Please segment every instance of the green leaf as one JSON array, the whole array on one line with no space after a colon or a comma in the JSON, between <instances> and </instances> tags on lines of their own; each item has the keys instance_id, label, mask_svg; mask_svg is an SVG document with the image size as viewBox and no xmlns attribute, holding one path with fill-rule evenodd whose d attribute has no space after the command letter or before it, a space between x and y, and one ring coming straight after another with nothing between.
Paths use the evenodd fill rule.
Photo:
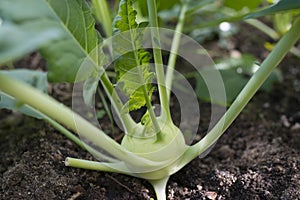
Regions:
<instances>
[{"instance_id":1,"label":"green leaf","mask_svg":"<svg viewBox=\"0 0 300 200\"><path fill-rule=\"evenodd\" d=\"M177 19L179 17L181 6L177 4L178 5L174 5L172 9L164 10L160 11L158 14L159 18L163 20L163 22L173 21Z\"/></svg>"},{"instance_id":2,"label":"green leaf","mask_svg":"<svg viewBox=\"0 0 300 200\"><path fill-rule=\"evenodd\" d=\"M240 10L245 8L249 8L247 9L252 10L258 7L263 1L264 0L239 0L241 1L233 0L225 0L225 6L232 8L236 10Z\"/></svg>"},{"instance_id":3,"label":"green leaf","mask_svg":"<svg viewBox=\"0 0 300 200\"><path fill-rule=\"evenodd\" d=\"M278 3L271 6L262 10L252 13L251 13L244 18L256 18L261 17L267 15L273 14L284 11L300 9L300 1L298 0L282 0L278 2Z\"/></svg>"},{"instance_id":4,"label":"green leaf","mask_svg":"<svg viewBox=\"0 0 300 200\"><path fill-rule=\"evenodd\" d=\"M274 20L273 24L274 23L275 30L281 34L282 35L284 35L290 28L291 27L296 16L300 14L300 10L292 12L293 11L287 12L283 12L277 13L275 14L273 20Z\"/></svg>"},{"instance_id":5,"label":"green leaf","mask_svg":"<svg viewBox=\"0 0 300 200\"><path fill-rule=\"evenodd\" d=\"M49 79L55 81L67 81L74 82L76 74L82 62L95 48L98 44L99 40L99 36L95 28L95 22L93 18L92 13L86 2L82 0L48 0L49 9L53 9L56 16L60 18L57 21L61 27L61 28L65 30L66 36L56 43L46 48L42 49L42 54L47 56L49 64ZM66 77L63 77L62 74L66 74Z\"/></svg>"},{"instance_id":6,"label":"green leaf","mask_svg":"<svg viewBox=\"0 0 300 200\"><path fill-rule=\"evenodd\" d=\"M115 32L122 32L137 28L138 26L138 25L135 20L136 20L137 12L138 11L134 10L133 5L136 0L121 0L119 7L118 15L116 16L114 20L114 24Z\"/></svg>"},{"instance_id":7,"label":"green leaf","mask_svg":"<svg viewBox=\"0 0 300 200\"><path fill-rule=\"evenodd\" d=\"M224 87L225 85L226 97L226 105L224 105L220 100L219 102L218 98L215 99L211 99L211 96L208 91L206 84L203 79L200 75L196 76L196 86L195 91L198 97L204 101L209 102L216 103L214 104L219 104L222 106L227 106L231 104L248 80L247 78L237 74L236 71L231 69L232 70L220 70L220 73L223 79ZM202 72L207 78L207 74L209 74L209 71L204 71Z\"/></svg>"},{"instance_id":8,"label":"green leaf","mask_svg":"<svg viewBox=\"0 0 300 200\"><path fill-rule=\"evenodd\" d=\"M248 81L251 76L254 72L253 67L256 59L252 56L244 54L240 57L236 58L226 58L218 60L216 66L206 69L204 69L202 73L206 75L213 70L219 70L222 77L225 89L226 95L226 104L228 105L223 105L221 100L215 99L211 99L210 95L207 88L206 84L203 79L200 75L196 77L196 89L195 89L197 96L201 99L205 101L212 102L218 104L222 104L222 106L227 106L231 104Z\"/></svg>"},{"instance_id":9,"label":"green leaf","mask_svg":"<svg viewBox=\"0 0 300 200\"><path fill-rule=\"evenodd\" d=\"M20 70L16 70L8 71L1 70L0 73L4 74L17 79L26 83L34 87L40 91L44 93L47 93L48 82L47 81L47 76L45 72L34 71L21 69ZM5 108L7 109L19 111L24 114L40 119L45 118L39 112L32 108L22 103L0 91L0 108Z\"/></svg>"},{"instance_id":10,"label":"green leaf","mask_svg":"<svg viewBox=\"0 0 300 200\"><path fill-rule=\"evenodd\" d=\"M12 23L8 23L0 24L0 65L5 64L22 57L28 53L34 51L44 45L46 45L53 41L61 35L60 30L54 27L50 27L47 20L41 20L38 22L34 21L23 24L17 25ZM0 10L1 8L1 1L0 3Z\"/></svg>"},{"instance_id":11,"label":"green leaf","mask_svg":"<svg viewBox=\"0 0 300 200\"><path fill-rule=\"evenodd\" d=\"M94 27L95 23L91 12L86 1L82 0L1 0L0 5L1 17L5 23L12 23L15 27L15 34L17 35L25 41L40 34L45 34L45 30L59 30L60 34L60 37L53 41L46 37L39 39L42 40L42 44L48 44L41 47L41 44L31 43L31 48L26 48L26 51L22 51L22 54L29 53L38 47L42 55L48 62L48 77L50 81L61 82L67 81L71 82L75 81L77 72L82 62L91 52L97 45L100 38ZM18 43L12 43L10 48L19 48ZM96 61L98 59L94 56L92 59ZM32 37L27 33L32 33ZM6 38L10 37L8 34Z\"/></svg>"},{"instance_id":12,"label":"green leaf","mask_svg":"<svg viewBox=\"0 0 300 200\"><path fill-rule=\"evenodd\" d=\"M96 115L97 119L101 119L105 116L106 112L105 110L99 110Z\"/></svg>"},{"instance_id":13,"label":"green leaf","mask_svg":"<svg viewBox=\"0 0 300 200\"><path fill-rule=\"evenodd\" d=\"M167 0L158 0L157 3L159 12L161 10L171 9L175 4L180 4L180 0L171 0L173 1Z\"/></svg>"},{"instance_id":14,"label":"green leaf","mask_svg":"<svg viewBox=\"0 0 300 200\"><path fill-rule=\"evenodd\" d=\"M149 65L150 55L147 51L143 49L141 44L142 38L143 29L137 29L140 27L144 27L144 23L137 24L136 20L137 12L133 7L134 0L122 0L120 3L118 15L114 20L114 32L116 36L114 40L114 53L119 56L115 63L115 69L117 77L117 84L121 90L129 97L129 100L124 107L122 111L130 111L135 110L140 108L146 104L146 97L151 99L152 94L153 90L151 85L153 79L154 73L149 71ZM119 35L117 34L122 33Z\"/></svg>"},{"instance_id":15,"label":"green leaf","mask_svg":"<svg viewBox=\"0 0 300 200\"><path fill-rule=\"evenodd\" d=\"M171 1L167 0L156 0L157 10L158 12L161 11L167 10L172 8L174 5L178 4L178 5L180 4L180 0L175 0ZM141 12L142 16L148 16L148 8L147 1L145 0L136 0L137 3L135 5L139 10Z\"/></svg>"}]
</instances>

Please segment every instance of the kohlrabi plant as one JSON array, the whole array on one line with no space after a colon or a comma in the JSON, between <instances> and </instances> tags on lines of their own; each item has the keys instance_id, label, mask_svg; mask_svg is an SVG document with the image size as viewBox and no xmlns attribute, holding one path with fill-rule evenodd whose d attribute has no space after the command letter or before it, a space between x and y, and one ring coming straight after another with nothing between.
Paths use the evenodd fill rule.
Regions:
<instances>
[{"instance_id":1,"label":"kohlrabi plant","mask_svg":"<svg viewBox=\"0 0 300 200\"><path fill-rule=\"evenodd\" d=\"M182 34L187 16L191 18L197 11L210 4L217 2L212 0L196 1L182 0L179 6L178 20L174 31L159 27L157 0L121 0L116 11L110 10L105 0L0 0L0 63L3 67L33 51L38 51L47 62L47 73L27 70L0 70L0 107L16 110L28 115L47 121L71 140L94 155L100 161L91 161L68 157L65 162L66 166L126 174L147 180L153 185L158 199L166 199L165 189L169 177L178 171L199 155L205 155L243 109L269 75L300 37L300 17L296 18L290 30L286 32L225 113L212 108L212 113L224 113L222 116L212 116L213 122L207 134L199 141L191 145L193 138L197 131L198 125L174 125L170 109L171 95L177 98L181 108L180 112L182 121L199 121L199 108L192 87L175 68L176 58L179 56L189 62L204 80L212 102L226 104L226 95L220 74L213 66L209 56L199 44L186 35ZM120 128L125 134L120 145L103 131L98 123L95 106L95 95L99 88L100 83L110 103L113 117ZM71 109L47 95L47 82L73 82L74 86ZM243 13L244 18L257 17L282 11L300 8L299 1L283 0L270 7L254 12ZM106 37L102 37L95 27L95 18L99 21ZM137 110L144 113L141 118L135 119L130 115ZM182 94L175 87L183 87L186 93ZM114 69L114 76L109 76L109 69ZM152 101L155 95L156 103Z\"/></svg>"}]
</instances>

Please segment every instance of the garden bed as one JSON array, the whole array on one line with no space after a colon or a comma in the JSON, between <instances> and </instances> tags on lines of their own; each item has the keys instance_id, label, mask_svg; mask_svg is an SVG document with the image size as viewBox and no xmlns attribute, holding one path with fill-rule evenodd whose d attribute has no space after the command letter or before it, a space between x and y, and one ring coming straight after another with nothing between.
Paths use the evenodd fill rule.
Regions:
<instances>
[{"instance_id":1,"label":"garden bed","mask_svg":"<svg viewBox=\"0 0 300 200\"><path fill-rule=\"evenodd\" d=\"M203 158L197 158L180 171L171 177L168 183L167 192L168 199L176 200L189 199L297 199L300 195L300 175L299 171L300 161L300 81L300 75L299 60L289 55L281 65L284 81L276 85L270 93L258 93L238 118L220 139L210 154ZM0 110L0 199L45 199L95 200L99 199L134 200L148 199L155 196L153 189L147 181L119 174L107 173L65 167L64 161L67 156L93 160L92 156L68 140L48 124L19 114L4 110ZM57 98L66 102L70 101L67 96L72 88L64 85L54 85L51 89ZM208 119L204 117L209 115L209 110L204 102L201 108L201 124L208 124ZM35 63L32 56L28 62L20 62L21 67L31 68L29 64ZM232 41L237 44L244 40L237 38ZM109 121L103 121L104 125L109 126ZM246 47L240 47L241 51Z\"/></svg>"}]
</instances>

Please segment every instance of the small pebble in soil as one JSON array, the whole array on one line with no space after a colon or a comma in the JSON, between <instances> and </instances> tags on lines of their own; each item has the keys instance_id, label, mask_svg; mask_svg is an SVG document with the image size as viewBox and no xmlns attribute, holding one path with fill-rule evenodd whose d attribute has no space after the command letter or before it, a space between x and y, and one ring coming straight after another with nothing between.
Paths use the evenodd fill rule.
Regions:
<instances>
[{"instance_id":1,"label":"small pebble in soil","mask_svg":"<svg viewBox=\"0 0 300 200\"><path fill-rule=\"evenodd\" d=\"M288 128L288 126L289 128L291 124L290 123L286 115L282 115L280 120L281 120L282 123L284 127Z\"/></svg>"},{"instance_id":2,"label":"small pebble in soil","mask_svg":"<svg viewBox=\"0 0 300 200\"><path fill-rule=\"evenodd\" d=\"M300 130L300 123L295 123L291 128L292 131Z\"/></svg>"},{"instance_id":3,"label":"small pebble in soil","mask_svg":"<svg viewBox=\"0 0 300 200\"><path fill-rule=\"evenodd\" d=\"M215 200L217 197L217 193L212 191L207 191L206 193L205 191L205 195L208 199L212 200Z\"/></svg>"}]
</instances>

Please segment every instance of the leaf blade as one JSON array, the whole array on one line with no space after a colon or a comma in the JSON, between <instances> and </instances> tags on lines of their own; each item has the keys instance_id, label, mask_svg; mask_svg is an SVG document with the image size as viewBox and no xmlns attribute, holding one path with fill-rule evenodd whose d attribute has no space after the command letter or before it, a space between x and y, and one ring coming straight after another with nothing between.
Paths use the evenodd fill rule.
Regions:
<instances>
[{"instance_id":1,"label":"leaf blade","mask_svg":"<svg viewBox=\"0 0 300 200\"><path fill-rule=\"evenodd\" d=\"M101 39L98 33L94 28L95 22L92 16L92 13L86 2L81 0L47 0L49 6L61 21L61 26L66 32L65 39L61 39L58 43L53 45L52 48L45 48L41 50L43 56L48 57L49 67L50 73L49 71L48 77L50 81L60 81L58 82L66 81L71 82L75 81L76 75L79 68L84 59L88 57L97 46ZM68 59L60 56L61 53L65 53L68 52L67 56ZM65 74L67 72L67 78L61 77L61 74ZM67 69L60 67L62 66L68 66ZM91 58L96 62L97 58ZM69 12L65 12L66 9Z\"/></svg>"},{"instance_id":2,"label":"leaf blade","mask_svg":"<svg viewBox=\"0 0 300 200\"><path fill-rule=\"evenodd\" d=\"M124 93L129 96L129 101L124 105L123 111L129 111L136 110L140 108L145 105L147 101L146 98L152 99L151 98L153 92L151 84L154 76L149 67L150 55L147 51L142 48L142 34L145 29L139 29L140 25L144 27L144 23L137 24L136 20L137 12L133 7L135 0L122 0L120 3L118 15L114 20L114 34L116 35L114 43L114 48L115 54L117 54L119 58L115 61L115 69L117 76L117 84Z\"/></svg>"},{"instance_id":3,"label":"leaf blade","mask_svg":"<svg viewBox=\"0 0 300 200\"><path fill-rule=\"evenodd\" d=\"M2 0L0 3L1 18L4 20L3 24L10 23L19 28L15 30L24 41L31 37L27 34L24 34L30 32L34 37L42 33L46 30L51 28L60 32L60 35L54 38L41 38L42 42L38 43L32 42L30 48L27 48L20 52L11 52L15 54L12 59L25 55L37 49L39 49L42 55L48 62L48 77L50 81L57 82L71 82L75 81L77 72L82 62L92 51L97 45L101 38L99 34L94 28L95 22L92 16L92 13L86 1L80 0L29 0L25 1L21 0ZM45 26L35 26L35 29L31 30L29 26L21 27L25 25L32 24L33 22L42 24L43 21ZM12 48L19 48L18 43L12 43ZM20 30L21 28L25 28L25 32L23 34ZM97 61L97 53L92 59ZM13 38L8 35L6 37L13 41Z\"/></svg>"},{"instance_id":4,"label":"leaf blade","mask_svg":"<svg viewBox=\"0 0 300 200\"><path fill-rule=\"evenodd\" d=\"M279 2L269 7L262 10L251 13L245 17L246 19L251 18L256 18L261 17L267 15L273 14L279 12L285 11L292 10L300 9L300 1L296 0L280 0Z\"/></svg>"}]
</instances>

